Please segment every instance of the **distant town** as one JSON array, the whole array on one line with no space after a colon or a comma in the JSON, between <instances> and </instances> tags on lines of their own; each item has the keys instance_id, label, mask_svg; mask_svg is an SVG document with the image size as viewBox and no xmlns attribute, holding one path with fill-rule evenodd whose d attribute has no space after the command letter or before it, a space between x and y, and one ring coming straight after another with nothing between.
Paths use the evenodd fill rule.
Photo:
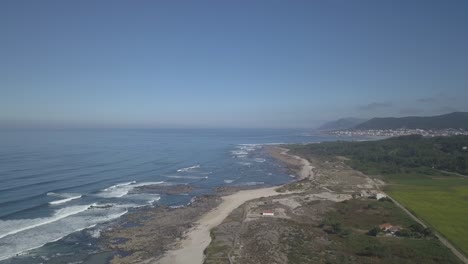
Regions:
<instances>
[{"instance_id":1,"label":"distant town","mask_svg":"<svg viewBox=\"0 0 468 264\"><path fill-rule=\"evenodd\" d=\"M342 130L328 131L327 134L341 136L369 136L386 137L390 137L410 135L421 135L426 137L445 136L468 135L468 130L460 129L409 129L402 128L398 129L380 129L358 130Z\"/></svg>"}]
</instances>

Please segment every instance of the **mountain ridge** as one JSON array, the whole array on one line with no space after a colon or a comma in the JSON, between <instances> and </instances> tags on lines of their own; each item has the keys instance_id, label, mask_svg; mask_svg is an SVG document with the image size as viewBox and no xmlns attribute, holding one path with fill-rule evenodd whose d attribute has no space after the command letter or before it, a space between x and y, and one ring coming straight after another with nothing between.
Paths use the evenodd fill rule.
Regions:
<instances>
[{"instance_id":1,"label":"mountain ridge","mask_svg":"<svg viewBox=\"0 0 468 264\"><path fill-rule=\"evenodd\" d=\"M318 130L322 131L341 130L350 129L368 120L368 119L349 117L345 118L342 118L332 121L327 122L321 125L318 129Z\"/></svg>"},{"instance_id":2,"label":"mountain ridge","mask_svg":"<svg viewBox=\"0 0 468 264\"><path fill-rule=\"evenodd\" d=\"M385 117L373 118L369 120L359 124L353 127L353 129L358 130L383 129L398 129L402 128L413 129L447 129L451 128L456 129L463 129L468 130L468 112L452 112L452 113L435 116L428 116L420 117L422 116L394 117Z\"/></svg>"}]
</instances>

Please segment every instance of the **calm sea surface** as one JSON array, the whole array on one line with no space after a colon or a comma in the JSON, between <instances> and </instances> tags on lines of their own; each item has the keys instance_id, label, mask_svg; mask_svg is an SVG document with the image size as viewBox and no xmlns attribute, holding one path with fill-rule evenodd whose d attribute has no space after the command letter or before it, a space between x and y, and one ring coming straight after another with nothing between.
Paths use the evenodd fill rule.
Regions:
<instances>
[{"instance_id":1,"label":"calm sea surface","mask_svg":"<svg viewBox=\"0 0 468 264\"><path fill-rule=\"evenodd\" d=\"M162 204L169 205L186 205L195 194L211 192L216 185L278 185L292 180L281 167L267 156L257 144L278 143L298 143L336 140L336 137L311 135L299 130L101 130L97 131L86 130L78 131L0 131L0 254L0 263L94 263L87 256L94 249L91 241L99 235L99 226L126 213L130 209L141 206ZM189 195L132 194L131 190L137 186L152 184L175 184L190 183L198 188Z\"/></svg>"}]
</instances>

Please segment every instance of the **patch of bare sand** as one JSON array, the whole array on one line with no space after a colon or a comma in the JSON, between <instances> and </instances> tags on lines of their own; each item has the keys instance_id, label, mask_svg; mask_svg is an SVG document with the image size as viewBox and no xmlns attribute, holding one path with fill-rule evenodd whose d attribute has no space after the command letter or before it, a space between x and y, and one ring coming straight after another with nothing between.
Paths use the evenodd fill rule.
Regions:
<instances>
[{"instance_id":1,"label":"patch of bare sand","mask_svg":"<svg viewBox=\"0 0 468 264\"><path fill-rule=\"evenodd\" d=\"M220 205L203 216L197 223L196 227L188 231L185 239L183 239L178 249L173 250L166 253L163 258L155 262L161 264L185 264L190 263L192 264L203 263L204 256L203 251L211 243L210 230L222 223L223 220L235 209L247 201L262 197L267 197L277 195L276 188L278 187L267 188L241 191L231 195L222 197L223 201Z\"/></svg>"}]
</instances>

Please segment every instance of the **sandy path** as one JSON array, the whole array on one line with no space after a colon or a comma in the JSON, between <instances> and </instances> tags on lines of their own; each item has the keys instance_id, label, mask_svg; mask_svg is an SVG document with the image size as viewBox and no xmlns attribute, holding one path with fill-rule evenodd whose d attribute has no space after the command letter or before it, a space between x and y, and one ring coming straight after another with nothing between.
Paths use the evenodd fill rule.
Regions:
<instances>
[{"instance_id":1,"label":"sandy path","mask_svg":"<svg viewBox=\"0 0 468 264\"><path fill-rule=\"evenodd\" d=\"M203 263L204 256L203 251L211 243L210 230L222 223L223 220L235 209L247 201L250 200L262 197L267 197L280 194L274 190L279 187L272 187L270 188L248 190L244 190L228 196L224 196L221 204L206 214L197 222L197 226L189 231L185 239L181 243L180 248L167 252L161 260L155 262L161 264L199 264Z\"/></svg>"}]
</instances>

